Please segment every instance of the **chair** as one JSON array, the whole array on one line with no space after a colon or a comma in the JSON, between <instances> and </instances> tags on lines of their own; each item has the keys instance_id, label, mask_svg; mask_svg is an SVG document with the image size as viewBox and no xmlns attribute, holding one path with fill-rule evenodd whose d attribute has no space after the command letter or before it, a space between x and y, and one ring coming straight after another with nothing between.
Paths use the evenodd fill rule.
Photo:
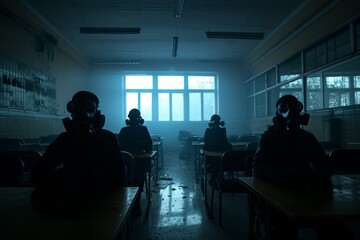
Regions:
<instances>
[{"instance_id":1,"label":"chair","mask_svg":"<svg viewBox=\"0 0 360 240\"><path fill-rule=\"evenodd\" d=\"M0 154L0 187L16 187L21 185L22 181L24 168L24 164L23 163L19 157Z\"/></svg>"},{"instance_id":2,"label":"chair","mask_svg":"<svg viewBox=\"0 0 360 240\"><path fill-rule=\"evenodd\" d=\"M257 150L259 143L257 142L249 142L246 146L246 150Z\"/></svg>"},{"instance_id":3,"label":"chair","mask_svg":"<svg viewBox=\"0 0 360 240\"><path fill-rule=\"evenodd\" d=\"M248 154L250 155L246 156L245 161L245 176L253 176L253 166L254 158L255 154Z\"/></svg>"},{"instance_id":4,"label":"chair","mask_svg":"<svg viewBox=\"0 0 360 240\"><path fill-rule=\"evenodd\" d=\"M247 156L255 154L255 150L229 150L222 155L220 162L220 166L218 174L218 177L212 187L211 197L211 201L210 216L213 216L214 191L216 187L218 189L219 201L219 225L222 226L222 193L247 193L247 190L243 186L238 180L238 177L247 176L248 170L246 164L246 158Z\"/></svg>"},{"instance_id":5,"label":"chair","mask_svg":"<svg viewBox=\"0 0 360 240\"><path fill-rule=\"evenodd\" d=\"M12 156L17 157L21 159L24 165L24 172L31 172L34 165L38 162L42 155L39 152L30 150L22 150L14 151L16 150L12 151L1 151L1 154L9 156Z\"/></svg>"},{"instance_id":6,"label":"chair","mask_svg":"<svg viewBox=\"0 0 360 240\"><path fill-rule=\"evenodd\" d=\"M330 153L329 158L332 165L335 173L360 173L360 149L352 149L340 148L335 150L334 150Z\"/></svg>"},{"instance_id":7,"label":"chair","mask_svg":"<svg viewBox=\"0 0 360 240\"><path fill-rule=\"evenodd\" d=\"M18 151L4 151L0 152L3 156L4 155L11 157L19 158L22 162L24 166L23 170L22 181L22 186L32 186L31 178L31 174L34 164L35 166L40 159L42 155L39 152L30 150L20 150Z\"/></svg>"},{"instance_id":8,"label":"chair","mask_svg":"<svg viewBox=\"0 0 360 240\"><path fill-rule=\"evenodd\" d=\"M130 153L126 151L120 151L122 152L122 156L126 167L126 172L127 175L126 180L126 186L130 187L133 186L134 186L134 159L131 153Z\"/></svg>"}]
</instances>

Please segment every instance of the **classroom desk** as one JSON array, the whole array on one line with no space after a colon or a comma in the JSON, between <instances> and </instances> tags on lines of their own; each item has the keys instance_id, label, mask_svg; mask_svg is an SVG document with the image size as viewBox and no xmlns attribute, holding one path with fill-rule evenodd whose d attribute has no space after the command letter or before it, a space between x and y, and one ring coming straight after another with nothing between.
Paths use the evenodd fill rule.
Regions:
<instances>
[{"instance_id":1,"label":"classroom desk","mask_svg":"<svg viewBox=\"0 0 360 240\"><path fill-rule=\"evenodd\" d=\"M201 156L201 154L200 150L203 149L204 143L204 142L197 141L193 141L192 144L192 145L194 149L194 157L193 162L194 160L195 177L196 182L197 182L199 178L199 173L200 171L199 166L200 168L199 164Z\"/></svg>"},{"instance_id":2,"label":"classroom desk","mask_svg":"<svg viewBox=\"0 0 360 240\"><path fill-rule=\"evenodd\" d=\"M254 209L255 203L259 201L265 205L265 216L269 216L268 212L274 210L283 215L298 226L305 226L310 223L319 223L336 220L360 220L360 179L352 178L342 175L334 175L332 178L332 184L329 188L319 187L310 188L304 187L297 187L285 186L277 184L273 184L253 177L246 177L240 178L240 182L249 190L248 194L249 214L249 227L248 231L249 240L252 236L252 227L254 223ZM267 218L265 229L266 235L266 239L272 239L271 232L271 222Z\"/></svg>"},{"instance_id":3,"label":"classroom desk","mask_svg":"<svg viewBox=\"0 0 360 240\"><path fill-rule=\"evenodd\" d=\"M214 161L220 161L221 158L224 152L225 151L207 151L203 149L200 149L200 152L203 157L204 157L204 164L205 166L209 163L208 162L207 158L211 157ZM208 172L207 171L207 167L205 167L203 169L203 174L202 185L203 201L207 209L209 215L209 211L207 199L207 176Z\"/></svg>"},{"instance_id":4,"label":"classroom desk","mask_svg":"<svg viewBox=\"0 0 360 240\"><path fill-rule=\"evenodd\" d=\"M156 161L158 164L158 169L160 169L164 166L163 149L163 143L160 141L153 141L152 145L153 149L153 150L157 152L157 161Z\"/></svg>"},{"instance_id":5,"label":"classroom desk","mask_svg":"<svg viewBox=\"0 0 360 240\"><path fill-rule=\"evenodd\" d=\"M192 142L197 141L197 142L203 137L201 136L188 136L190 137L186 137L184 141L185 147L184 145L185 149L186 159L189 160L189 156L190 157L192 153L190 152L193 150L189 148L192 146Z\"/></svg>"},{"instance_id":6,"label":"classroom desk","mask_svg":"<svg viewBox=\"0 0 360 240\"><path fill-rule=\"evenodd\" d=\"M145 178L145 182L147 197L148 199L147 208L149 207L151 200L151 185L152 163L151 163L153 158L157 153L157 151L150 151L152 152L141 153L137 153L133 154L134 160L135 161L134 166L136 168L140 168L144 170ZM155 178L156 180L157 178L158 173L158 169L156 166L158 165L156 162L157 160L155 156Z\"/></svg>"},{"instance_id":7,"label":"classroom desk","mask_svg":"<svg viewBox=\"0 0 360 240\"><path fill-rule=\"evenodd\" d=\"M204 142L200 141L194 141L193 140L192 145L194 149L194 162L195 176L196 182L198 181L199 177L199 171L200 173L199 164L201 155L204 155L199 151L202 151L204 144ZM246 142L231 142L232 148L234 150L245 150L248 143Z\"/></svg>"},{"instance_id":8,"label":"classroom desk","mask_svg":"<svg viewBox=\"0 0 360 240\"><path fill-rule=\"evenodd\" d=\"M136 197L139 192L137 187L127 187L115 191L107 192L76 194L64 196L59 194L55 196L43 195L38 189L30 188L0 188L0 239L37 239L41 240L50 239L131 239L131 224L130 213Z\"/></svg>"}]
</instances>

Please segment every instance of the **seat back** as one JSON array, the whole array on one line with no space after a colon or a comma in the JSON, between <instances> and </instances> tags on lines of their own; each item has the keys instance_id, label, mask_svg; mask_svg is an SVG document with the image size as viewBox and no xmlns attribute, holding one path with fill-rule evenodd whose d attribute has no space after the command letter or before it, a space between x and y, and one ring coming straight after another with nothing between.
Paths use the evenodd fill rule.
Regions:
<instances>
[{"instance_id":1,"label":"seat back","mask_svg":"<svg viewBox=\"0 0 360 240\"><path fill-rule=\"evenodd\" d=\"M247 170L245 161L246 157L252 154L255 154L255 150L229 150L224 153L221 158L220 165L220 173L222 174L225 172L244 172L244 174Z\"/></svg>"},{"instance_id":2,"label":"seat back","mask_svg":"<svg viewBox=\"0 0 360 240\"><path fill-rule=\"evenodd\" d=\"M41 156L41 155L39 152L30 150L21 150L17 151L3 151L0 153L4 155L16 157L21 159L24 165L24 172L31 172L34 165L36 165L39 160L40 160Z\"/></svg>"},{"instance_id":3,"label":"seat back","mask_svg":"<svg viewBox=\"0 0 360 240\"><path fill-rule=\"evenodd\" d=\"M259 143L257 142L250 142L246 145L246 149L249 150L257 150Z\"/></svg>"},{"instance_id":4,"label":"seat back","mask_svg":"<svg viewBox=\"0 0 360 240\"><path fill-rule=\"evenodd\" d=\"M253 176L253 169L254 155L256 154L252 154L248 155L245 159L245 176Z\"/></svg>"},{"instance_id":5,"label":"seat back","mask_svg":"<svg viewBox=\"0 0 360 240\"><path fill-rule=\"evenodd\" d=\"M340 148L331 152L329 156L333 169L335 173L343 172L348 173L359 173L360 171L360 149L350 149Z\"/></svg>"},{"instance_id":6,"label":"seat back","mask_svg":"<svg viewBox=\"0 0 360 240\"><path fill-rule=\"evenodd\" d=\"M0 153L0 187L13 187L20 186L22 182L23 175L24 165L19 157L6 155Z\"/></svg>"},{"instance_id":7,"label":"seat back","mask_svg":"<svg viewBox=\"0 0 360 240\"><path fill-rule=\"evenodd\" d=\"M122 152L122 156L126 167L126 173L127 177L126 178L126 186L128 186L130 187L134 185L134 159L131 153L130 153L126 151L120 151Z\"/></svg>"}]
</instances>

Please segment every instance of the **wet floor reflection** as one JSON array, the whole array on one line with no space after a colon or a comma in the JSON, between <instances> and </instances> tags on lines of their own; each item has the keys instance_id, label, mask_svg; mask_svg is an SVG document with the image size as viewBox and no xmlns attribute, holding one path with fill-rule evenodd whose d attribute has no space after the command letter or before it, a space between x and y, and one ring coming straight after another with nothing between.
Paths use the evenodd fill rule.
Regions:
<instances>
[{"instance_id":1,"label":"wet floor reflection","mask_svg":"<svg viewBox=\"0 0 360 240\"><path fill-rule=\"evenodd\" d=\"M152 182L152 201L150 205L149 214L147 218L145 213L134 220L133 229L133 239L138 240L173 240L192 239L219 240L246 239L247 233L247 223L246 197L239 195L226 194L223 199L223 218L223 228L218 227L217 203L218 196L215 194L214 210L216 215L212 220L208 217L206 209L202 200L202 194L200 184L195 181L195 175L194 166L192 162L184 160L178 158L178 153L164 155L165 166L160 173L160 177L157 182ZM141 208L145 211L146 201L145 193L143 193Z\"/></svg>"},{"instance_id":2,"label":"wet floor reflection","mask_svg":"<svg viewBox=\"0 0 360 240\"><path fill-rule=\"evenodd\" d=\"M195 195L193 191L192 191L186 186L181 185L181 186L171 184L165 189L160 191L161 202L160 206L159 219L158 226L162 227L178 225L182 225L187 226L201 224L202 218L199 210L194 209L193 199Z\"/></svg>"}]
</instances>

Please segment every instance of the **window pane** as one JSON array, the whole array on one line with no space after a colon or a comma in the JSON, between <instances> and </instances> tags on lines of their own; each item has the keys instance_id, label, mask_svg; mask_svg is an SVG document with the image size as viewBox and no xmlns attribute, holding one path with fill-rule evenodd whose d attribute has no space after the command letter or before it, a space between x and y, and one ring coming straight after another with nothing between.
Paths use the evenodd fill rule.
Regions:
<instances>
[{"instance_id":1,"label":"window pane","mask_svg":"<svg viewBox=\"0 0 360 240\"><path fill-rule=\"evenodd\" d=\"M183 121L184 119L184 103L183 94L181 93L173 93L172 96L172 120L175 121Z\"/></svg>"},{"instance_id":2,"label":"window pane","mask_svg":"<svg viewBox=\"0 0 360 240\"><path fill-rule=\"evenodd\" d=\"M355 104L360 104L360 91L355 91Z\"/></svg>"},{"instance_id":3,"label":"window pane","mask_svg":"<svg viewBox=\"0 0 360 240\"><path fill-rule=\"evenodd\" d=\"M287 60L278 66L278 69L280 78L280 82L287 81L292 79L299 78L301 73L301 55L299 54Z\"/></svg>"},{"instance_id":4,"label":"window pane","mask_svg":"<svg viewBox=\"0 0 360 240\"><path fill-rule=\"evenodd\" d=\"M204 115L203 119L206 120L210 120L212 115L215 113L215 94L213 93L203 93L203 103Z\"/></svg>"},{"instance_id":5,"label":"window pane","mask_svg":"<svg viewBox=\"0 0 360 240\"><path fill-rule=\"evenodd\" d=\"M203 89L214 90L215 88L215 80L214 76L189 76L188 79L188 88L191 89Z\"/></svg>"},{"instance_id":6,"label":"window pane","mask_svg":"<svg viewBox=\"0 0 360 240\"><path fill-rule=\"evenodd\" d=\"M296 96L299 101L303 102L303 93L302 89L303 83L302 79L297 80L284 85L280 87L280 92L279 97L286 95L286 94L290 94Z\"/></svg>"},{"instance_id":7,"label":"window pane","mask_svg":"<svg viewBox=\"0 0 360 240\"><path fill-rule=\"evenodd\" d=\"M329 93L329 108L344 106L350 105L350 102L349 93L339 93L331 92L333 93Z\"/></svg>"},{"instance_id":8,"label":"window pane","mask_svg":"<svg viewBox=\"0 0 360 240\"><path fill-rule=\"evenodd\" d=\"M170 106L169 97L169 93L159 93L158 98L158 102L159 110L158 108L159 114L159 121L169 121L170 119Z\"/></svg>"},{"instance_id":9,"label":"window pane","mask_svg":"<svg viewBox=\"0 0 360 240\"><path fill-rule=\"evenodd\" d=\"M126 93L126 114L128 114L130 110L134 108L138 108L138 93L134 93L132 92L130 93Z\"/></svg>"},{"instance_id":10,"label":"window pane","mask_svg":"<svg viewBox=\"0 0 360 240\"><path fill-rule=\"evenodd\" d=\"M260 93L255 96L255 117L265 117L266 115L266 94L264 93Z\"/></svg>"},{"instance_id":11,"label":"window pane","mask_svg":"<svg viewBox=\"0 0 360 240\"><path fill-rule=\"evenodd\" d=\"M354 88L360 88L360 76L354 76Z\"/></svg>"},{"instance_id":12,"label":"window pane","mask_svg":"<svg viewBox=\"0 0 360 240\"><path fill-rule=\"evenodd\" d=\"M158 76L158 89L184 89L184 76Z\"/></svg>"},{"instance_id":13,"label":"window pane","mask_svg":"<svg viewBox=\"0 0 360 240\"><path fill-rule=\"evenodd\" d=\"M125 88L128 89L152 89L153 87L153 76L135 76L129 75L131 76L125 76Z\"/></svg>"},{"instance_id":14,"label":"window pane","mask_svg":"<svg viewBox=\"0 0 360 240\"><path fill-rule=\"evenodd\" d=\"M315 76L313 77L308 77L307 80L306 84L307 92L307 110L312 110L324 108L323 107L322 90L321 77Z\"/></svg>"},{"instance_id":15,"label":"window pane","mask_svg":"<svg viewBox=\"0 0 360 240\"><path fill-rule=\"evenodd\" d=\"M152 93L140 93L140 109L142 117L144 120L151 121L152 119Z\"/></svg>"},{"instance_id":16,"label":"window pane","mask_svg":"<svg viewBox=\"0 0 360 240\"><path fill-rule=\"evenodd\" d=\"M326 84L327 88L349 88L349 77L345 76L334 76L332 77L326 77Z\"/></svg>"},{"instance_id":17,"label":"window pane","mask_svg":"<svg viewBox=\"0 0 360 240\"><path fill-rule=\"evenodd\" d=\"M199 93L189 93L189 120L192 121L201 121L201 111L202 113L201 104L201 94Z\"/></svg>"}]
</instances>

